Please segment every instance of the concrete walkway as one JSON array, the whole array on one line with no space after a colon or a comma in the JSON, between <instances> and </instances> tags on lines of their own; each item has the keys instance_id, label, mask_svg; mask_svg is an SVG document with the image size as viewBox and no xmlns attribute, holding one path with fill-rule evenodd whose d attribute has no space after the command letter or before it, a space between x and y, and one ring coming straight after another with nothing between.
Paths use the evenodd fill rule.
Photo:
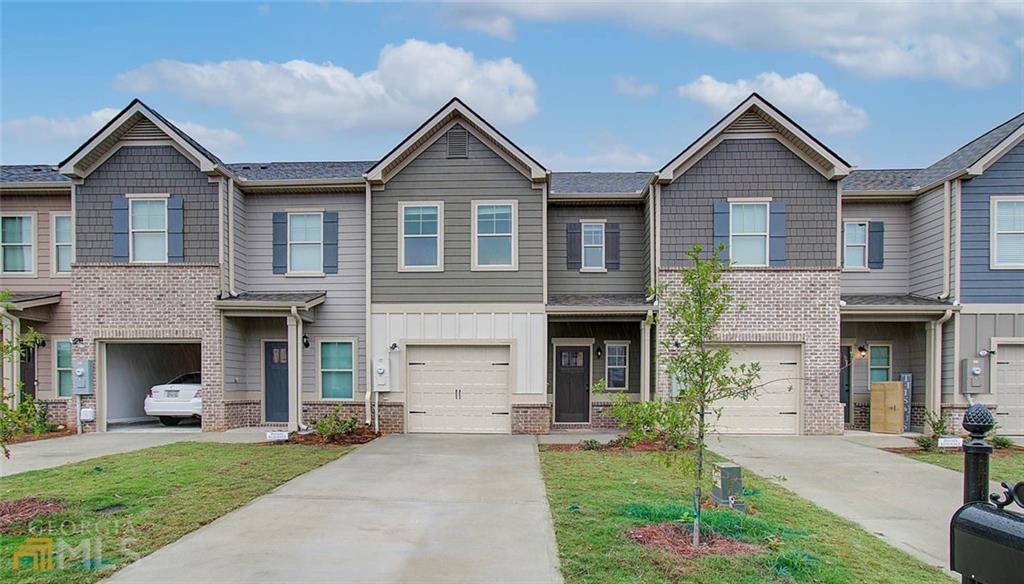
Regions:
<instances>
[{"instance_id":1,"label":"concrete walkway","mask_svg":"<svg viewBox=\"0 0 1024 584\"><path fill-rule=\"evenodd\" d=\"M115 574L110 582L249 582L454 583L561 583L553 528L541 476L535 438L525 436L392 435L379 439L334 462L291 481L268 494L140 560Z\"/></svg>"},{"instance_id":2,"label":"concrete walkway","mask_svg":"<svg viewBox=\"0 0 1024 584\"><path fill-rule=\"evenodd\" d=\"M950 518L962 502L962 477L960 473L884 451L878 447L911 446L912 442L904 438L858 433L840 437L786 436L729 436L713 437L708 445L711 449L759 475L777 480L784 487L828 510L852 521L891 544L934 566L948 570L948 529Z\"/></svg>"},{"instance_id":3,"label":"concrete walkway","mask_svg":"<svg viewBox=\"0 0 1024 584\"><path fill-rule=\"evenodd\" d=\"M265 431L229 432L212 432L184 431L174 429L166 432L154 432L126 431L82 434L15 444L10 446L10 458L5 459L0 455L0 477L28 471L44 469L107 455L132 451L174 442L189 441L237 443L266 441Z\"/></svg>"}]
</instances>

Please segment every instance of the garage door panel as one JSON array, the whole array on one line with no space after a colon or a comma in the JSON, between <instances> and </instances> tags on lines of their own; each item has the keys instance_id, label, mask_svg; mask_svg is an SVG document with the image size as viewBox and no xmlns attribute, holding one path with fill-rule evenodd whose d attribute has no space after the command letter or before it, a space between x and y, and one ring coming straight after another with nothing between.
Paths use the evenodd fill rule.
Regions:
<instances>
[{"instance_id":1,"label":"garage door panel","mask_svg":"<svg viewBox=\"0 0 1024 584\"><path fill-rule=\"evenodd\" d=\"M510 433L509 388L510 373L509 360L509 348L505 346L424 346L410 348L408 359L408 386L409 432L467 433Z\"/></svg>"},{"instance_id":2,"label":"garage door panel","mask_svg":"<svg viewBox=\"0 0 1024 584\"><path fill-rule=\"evenodd\" d=\"M996 396L998 404L996 419L1002 433L1018 435L1024 434L1024 344L1001 344L996 352L995 361Z\"/></svg>"},{"instance_id":3,"label":"garage door panel","mask_svg":"<svg viewBox=\"0 0 1024 584\"><path fill-rule=\"evenodd\" d=\"M799 433L799 400L801 380L800 346L765 345L734 347L733 364L759 362L761 367L759 380L754 383L760 386L752 397L746 400L736 398L718 401L714 407L720 410L721 416L711 422L712 430L719 433L794 434Z\"/></svg>"}]
</instances>

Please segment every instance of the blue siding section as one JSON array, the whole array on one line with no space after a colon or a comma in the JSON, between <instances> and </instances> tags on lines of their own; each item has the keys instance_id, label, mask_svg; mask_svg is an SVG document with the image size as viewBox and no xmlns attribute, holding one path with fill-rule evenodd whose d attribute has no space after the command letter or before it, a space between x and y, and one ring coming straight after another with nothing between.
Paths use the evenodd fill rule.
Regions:
<instances>
[{"instance_id":1,"label":"blue siding section","mask_svg":"<svg viewBox=\"0 0 1024 584\"><path fill-rule=\"evenodd\" d=\"M963 183L962 190L961 259L960 263L961 291L961 303L1024 303L1024 270L990 270L990 196L995 195L1024 195L1024 144L1020 144L1005 155L987 170L983 175Z\"/></svg>"}]
</instances>

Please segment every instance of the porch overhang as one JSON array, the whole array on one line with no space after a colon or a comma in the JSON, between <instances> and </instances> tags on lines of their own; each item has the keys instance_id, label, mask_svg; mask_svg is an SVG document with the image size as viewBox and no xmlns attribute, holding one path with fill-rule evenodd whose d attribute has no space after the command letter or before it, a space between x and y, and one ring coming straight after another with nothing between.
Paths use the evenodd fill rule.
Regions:
<instances>
[{"instance_id":1,"label":"porch overhang","mask_svg":"<svg viewBox=\"0 0 1024 584\"><path fill-rule=\"evenodd\" d=\"M841 297L840 315L844 320L855 321L877 320L898 321L925 321L940 318L948 311L958 311L960 306L948 302L912 295L850 295Z\"/></svg>"},{"instance_id":2,"label":"porch overhang","mask_svg":"<svg viewBox=\"0 0 1024 584\"><path fill-rule=\"evenodd\" d=\"M224 316L256 318L263 317L286 317L292 314L292 309L296 310L304 322L315 322L315 316L312 310L326 300L326 291L307 291L309 292L267 293L244 293L234 297L222 298L215 301L214 305Z\"/></svg>"},{"instance_id":3,"label":"porch overhang","mask_svg":"<svg viewBox=\"0 0 1024 584\"><path fill-rule=\"evenodd\" d=\"M553 316L627 316L642 317L658 310L657 304L642 295L551 295L546 308L546 314Z\"/></svg>"},{"instance_id":4,"label":"porch overhang","mask_svg":"<svg viewBox=\"0 0 1024 584\"><path fill-rule=\"evenodd\" d=\"M4 303L9 310L19 311L58 304L62 297L62 292L28 292L24 293L16 293Z\"/></svg>"}]
</instances>

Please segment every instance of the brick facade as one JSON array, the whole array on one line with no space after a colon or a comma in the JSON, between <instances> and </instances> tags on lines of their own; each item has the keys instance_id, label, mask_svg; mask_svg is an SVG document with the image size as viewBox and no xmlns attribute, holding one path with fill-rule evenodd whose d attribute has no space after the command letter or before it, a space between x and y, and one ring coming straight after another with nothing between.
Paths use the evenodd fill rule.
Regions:
<instances>
[{"instance_id":1,"label":"brick facade","mask_svg":"<svg viewBox=\"0 0 1024 584\"><path fill-rule=\"evenodd\" d=\"M224 402L225 429L252 427L256 427L262 425L261 400L229 400Z\"/></svg>"},{"instance_id":2,"label":"brick facade","mask_svg":"<svg viewBox=\"0 0 1024 584\"><path fill-rule=\"evenodd\" d=\"M865 401L863 402L854 402L852 429L857 430L870 431L870 401Z\"/></svg>"},{"instance_id":3,"label":"brick facade","mask_svg":"<svg viewBox=\"0 0 1024 584\"><path fill-rule=\"evenodd\" d=\"M733 269L724 274L723 281L732 287L736 303L745 309L732 309L723 316L718 337L719 342L734 344L799 344L802 348L803 373L801 414L803 434L841 434L843 430L843 407L839 400L839 271L835 269L802 270L794 269ZM675 293L681 292L681 273L673 270L661 270L659 279ZM656 394L664 396L671 392L671 382L659 366L656 384ZM666 327L657 327L659 351L663 345Z\"/></svg>"},{"instance_id":4,"label":"brick facade","mask_svg":"<svg viewBox=\"0 0 1024 584\"><path fill-rule=\"evenodd\" d=\"M37 403L43 404L46 408L46 421L51 424L60 425L70 428L74 427L75 416L73 404L73 400L63 399L56 399L52 400L37 400ZM70 414L67 410L72 410Z\"/></svg>"},{"instance_id":5,"label":"brick facade","mask_svg":"<svg viewBox=\"0 0 1024 584\"><path fill-rule=\"evenodd\" d=\"M345 418L355 415L361 423L365 421L365 407L363 402L304 401L302 405L303 413L303 422L310 425L313 421L329 414L340 404L342 408L340 415ZM399 433L404 432L404 404L400 402L380 402L377 418L379 425L379 430L382 434ZM371 424L375 421L371 417Z\"/></svg>"},{"instance_id":6,"label":"brick facade","mask_svg":"<svg viewBox=\"0 0 1024 584\"><path fill-rule=\"evenodd\" d=\"M539 403L527 404L512 404L512 434L546 434L550 432L551 428L551 405L547 403Z\"/></svg>"}]
</instances>

